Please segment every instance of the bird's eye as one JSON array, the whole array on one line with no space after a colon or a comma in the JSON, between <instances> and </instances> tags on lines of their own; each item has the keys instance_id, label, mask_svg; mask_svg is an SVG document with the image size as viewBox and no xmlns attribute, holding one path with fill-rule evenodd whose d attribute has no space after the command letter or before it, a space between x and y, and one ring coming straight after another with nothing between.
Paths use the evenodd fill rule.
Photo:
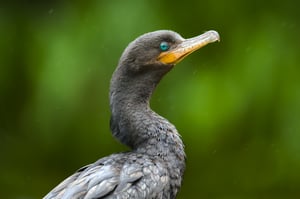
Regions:
<instances>
[{"instance_id":1,"label":"bird's eye","mask_svg":"<svg viewBox=\"0 0 300 199\"><path fill-rule=\"evenodd\" d=\"M168 43L164 41L160 43L160 49L163 51L167 51L169 48L170 47Z\"/></svg>"}]
</instances>

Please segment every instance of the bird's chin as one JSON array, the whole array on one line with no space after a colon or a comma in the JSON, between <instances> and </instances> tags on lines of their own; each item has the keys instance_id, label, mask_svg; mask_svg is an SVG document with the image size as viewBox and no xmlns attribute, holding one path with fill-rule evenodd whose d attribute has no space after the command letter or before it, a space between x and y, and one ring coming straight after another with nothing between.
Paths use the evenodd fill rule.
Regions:
<instances>
[{"instance_id":1,"label":"bird's chin","mask_svg":"<svg viewBox=\"0 0 300 199\"><path fill-rule=\"evenodd\" d=\"M175 64L176 63L168 64L161 63L162 66L164 70L168 71L167 72L174 68Z\"/></svg>"}]
</instances>

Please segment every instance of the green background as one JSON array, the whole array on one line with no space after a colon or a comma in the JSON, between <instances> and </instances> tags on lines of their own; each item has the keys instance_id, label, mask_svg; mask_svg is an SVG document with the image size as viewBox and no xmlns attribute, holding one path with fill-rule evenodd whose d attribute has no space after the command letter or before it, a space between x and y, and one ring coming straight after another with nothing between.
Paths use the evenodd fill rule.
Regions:
<instances>
[{"instance_id":1,"label":"green background","mask_svg":"<svg viewBox=\"0 0 300 199\"><path fill-rule=\"evenodd\" d=\"M300 44L300 20L299 4L297 0L276 1L239 1L235 0L185 1L150 0L38 1L23 0L0 4L0 172L0 198L25 199L40 198L62 180L81 167L109 154L129 149L112 139L109 129L109 118L108 93L110 77L123 50L129 42L145 32L161 29L172 29L186 38L195 36L211 29L217 30L221 36L221 42L211 44L189 56L174 68L163 80L154 94L151 103L153 109L176 125L186 145L187 161L187 168L182 188L177 198L242 199L281 199L300 198Z\"/></svg>"}]
</instances>

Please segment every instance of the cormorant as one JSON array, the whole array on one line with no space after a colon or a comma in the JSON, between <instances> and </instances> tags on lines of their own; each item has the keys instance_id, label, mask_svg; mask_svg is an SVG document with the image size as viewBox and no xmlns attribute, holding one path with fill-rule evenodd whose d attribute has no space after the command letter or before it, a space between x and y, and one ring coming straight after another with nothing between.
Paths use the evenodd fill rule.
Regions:
<instances>
[{"instance_id":1,"label":"cormorant","mask_svg":"<svg viewBox=\"0 0 300 199\"><path fill-rule=\"evenodd\" d=\"M153 32L147 33L139 37L128 45L121 57L117 67L111 79L110 92L110 102L111 116L110 125L112 133L120 142L130 147L131 151L111 155L100 159L94 163L86 166L82 168L62 182L43 198L46 199L166 199L174 199L181 185L183 175L185 168L185 157L184 146L175 126L152 110L149 105L149 101L153 91L163 76L172 69L174 65L191 53L209 43L220 40L217 31L209 31L199 36L188 39L183 39L177 32L162 30Z\"/></svg>"}]
</instances>

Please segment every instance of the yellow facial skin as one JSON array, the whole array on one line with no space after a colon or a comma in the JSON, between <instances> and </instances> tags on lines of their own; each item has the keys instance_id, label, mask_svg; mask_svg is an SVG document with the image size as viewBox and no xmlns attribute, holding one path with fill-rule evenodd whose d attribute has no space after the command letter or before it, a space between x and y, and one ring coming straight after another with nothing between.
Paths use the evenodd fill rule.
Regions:
<instances>
[{"instance_id":1,"label":"yellow facial skin","mask_svg":"<svg viewBox=\"0 0 300 199\"><path fill-rule=\"evenodd\" d=\"M177 47L168 51L160 53L157 60L164 64L176 64L186 57L188 55L197 50L210 43L212 43L216 41L220 41L220 37L218 33L218 32L212 30L204 33L198 36L191 38L183 40Z\"/></svg>"}]
</instances>

